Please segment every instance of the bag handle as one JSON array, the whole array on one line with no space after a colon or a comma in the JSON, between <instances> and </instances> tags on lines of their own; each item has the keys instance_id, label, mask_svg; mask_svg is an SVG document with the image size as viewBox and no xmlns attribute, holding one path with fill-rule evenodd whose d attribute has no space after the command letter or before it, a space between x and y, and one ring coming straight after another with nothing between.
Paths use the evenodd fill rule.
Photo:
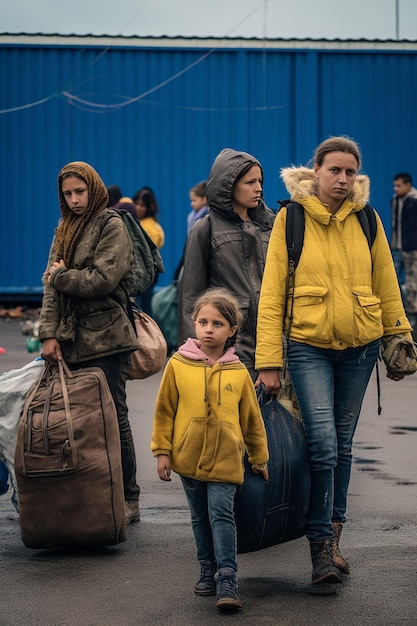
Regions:
<instances>
[{"instance_id":1,"label":"bag handle","mask_svg":"<svg viewBox=\"0 0 417 626\"><path fill-rule=\"evenodd\" d=\"M58 360L57 363L63 397L68 436L68 442L70 447L74 468L76 468L78 463L78 456L75 441L67 386L65 377L72 379L73 375L64 360ZM47 378L48 373L54 365L50 363L46 362L40 376L31 393L27 396L22 415L22 420L25 428L27 438L26 443L27 452L31 452L31 427L28 423L30 420L30 405L40 386ZM47 433L48 416L52 394L52 389L53 385L51 382L45 401L42 417L42 435L44 444L45 454L49 454L49 443ZM22 467L26 467L24 460L24 445L22 448L23 460Z\"/></svg>"},{"instance_id":2,"label":"bag handle","mask_svg":"<svg viewBox=\"0 0 417 626\"><path fill-rule=\"evenodd\" d=\"M31 423L31 412L29 408L41 384L46 378L46 376L49 370L49 365L46 361L40 375L31 392L26 397L26 398L22 413L22 422L24 426L24 430L26 434L26 448L28 452L31 452L31 447L32 443L31 436L32 432ZM22 448L22 467L25 467L23 454L24 446Z\"/></svg>"},{"instance_id":3,"label":"bag handle","mask_svg":"<svg viewBox=\"0 0 417 626\"><path fill-rule=\"evenodd\" d=\"M58 360L58 366L63 397L65 410L65 414L70 447L74 469L76 469L78 464L78 456L74 436L68 392L65 376L71 377L73 376L65 362L62 360Z\"/></svg>"}]
</instances>

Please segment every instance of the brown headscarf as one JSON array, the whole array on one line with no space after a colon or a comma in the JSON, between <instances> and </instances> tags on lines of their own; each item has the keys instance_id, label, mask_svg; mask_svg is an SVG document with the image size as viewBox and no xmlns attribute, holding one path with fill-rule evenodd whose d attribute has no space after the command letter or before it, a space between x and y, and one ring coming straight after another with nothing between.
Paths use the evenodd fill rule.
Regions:
<instances>
[{"instance_id":1,"label":"brown headscarf","mask_svg":"<svg viewBox=\"0 0 417 626\"><path fill-rule=\"evenodd\" d=\"M88 164L84 162L71 162L62 168L58 176L58 191L62 220L56 232L56 261L64 260L66 267L71 267L71 264L75 248L83 233L87 224L91 218L95 216L106 208L108 204L108 192L106 187L97 172ZM62 191L62 183L64 176L72 174L84 180L87 185L88 191L88 204L87 209L83 215L77 216L68 206Z\"/></svg>"}]
</instances>

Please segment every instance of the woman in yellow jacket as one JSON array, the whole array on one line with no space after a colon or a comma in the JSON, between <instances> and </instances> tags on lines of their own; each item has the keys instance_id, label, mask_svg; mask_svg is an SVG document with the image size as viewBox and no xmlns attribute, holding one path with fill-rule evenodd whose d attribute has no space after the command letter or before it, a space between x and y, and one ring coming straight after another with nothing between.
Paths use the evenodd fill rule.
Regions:
<instances>
[{"instance_id":1,"label":"woman in yellow jacket","mask_svg":"<svg viewBox=\"0 0 417 626\"><path fill-rule=\"evenodd\" d=\"M341 573L349 573L349 564L340 553L339 540L345 517L347 495L351 472L352 442L366 388L378 355L381 337L402 333L409 335L411 328L405 314L389 247L380 218L376 213L377 233L371 250L356 214L368 202L370 182L367 176L358 174L361 164L361 155L357 143L345 137L332 137L321 143L316 150L313 169L302 167L283 168L281 175L292 200L301 204L304 209L305 227L304 244L296 271L292 298L286 298L288 259L286 239L286 208L281 209L276 218L269 245L259 304L257 334L256 369L260 371L258 383L263 382L268 393L278 393L284 364L282 339L285 327L290 326L287 350L288 367L303 419L308 447L312 481L306 536L309 540L313 566L312 583L337 583L342 581Z\"/></svg>"},{"instance_id":2,"label":"woman in yellow jacket","mask_svg":"<svg viewBox=\"0 0 417 626\"><path fill-rule=\"evenodd\" d=\"M158 220L158 205L153 190L149 187L143 187L134 194L132 200L136 208L136 217L140 220L140 224L151 239L155 243L159 249L163 247L165 239L164 231ZM151 304L155 286L158 278L158 274L155 281L146 292L136 298L136 302L144 312L152 316L153 314Z\"/></svg>"}]
</instances>

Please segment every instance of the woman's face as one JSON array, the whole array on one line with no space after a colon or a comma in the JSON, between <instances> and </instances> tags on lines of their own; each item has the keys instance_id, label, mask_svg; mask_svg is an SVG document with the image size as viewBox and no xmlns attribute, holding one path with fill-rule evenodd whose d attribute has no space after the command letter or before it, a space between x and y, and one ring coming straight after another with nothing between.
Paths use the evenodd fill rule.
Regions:
<instances>
[{"instance_id":1,"label":"woman's face","mask_svg":"<svg viewBox=\"0 0 417 626\"><path fill-rule=\"evenodd\" d=\"M338 204L341 205L352 189L357 177L358 164L353 154L336 151L327 154L324 158L322 165L315 164L313 169L318 180L318 188L317 197L324 203L332 207Z\"/></svg>"},{"instance_id":2,"label":"woman's face","mask_svg":"<svg viewBox=\"0 0 417 626\"><path fill-rule=\"evenodd\" d=\"M138 219L142 219L145 217L146 213L146 207L143 203L143 202L139 200L135 202L136 210L136 212Z\"/></svg>"},{"instance_id":3,"label":"woman's face","mask_svg":"<svg viewBox=\"0 0 417 626\"><path fill-rule=\"evenodd\" d=\"M78 216L82 215L86 212L88 205L88 190L87 183L82 179L76 176L69 176L64 178L62 182L61 189L69 209Z\"/></svg>"},{"instance_id":4,"label":"woman's face","mask_svg":"<svg viewBox=\"0 0 417 626\"><path fill-rule=\"evenodd\" d=\"M232 199L233 207L236 212L240 210L253 209L257 207L261 198L262 188L262 173L260 167L257 165L253 165L244 176L239 179L234 187Z\"/></svg>"}]
</instances>

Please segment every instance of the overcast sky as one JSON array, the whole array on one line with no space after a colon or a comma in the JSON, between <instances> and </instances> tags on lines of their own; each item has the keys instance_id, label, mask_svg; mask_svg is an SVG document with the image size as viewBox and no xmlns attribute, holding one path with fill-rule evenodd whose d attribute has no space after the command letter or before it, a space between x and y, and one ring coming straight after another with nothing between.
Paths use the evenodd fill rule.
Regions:
<instances>
[{"instance_id":1,"label":"overcast sky","mask_svg":"<svg viewBox=\"0 0 417 626\"><path fill-rule=\"evenodd\" d=\"M408 39L417 40L417 0L81 0L0 0L0 33L86 34L107 35L169 36L264 37L271 38L388 39Z\"/></svg>"}]
</instances>

